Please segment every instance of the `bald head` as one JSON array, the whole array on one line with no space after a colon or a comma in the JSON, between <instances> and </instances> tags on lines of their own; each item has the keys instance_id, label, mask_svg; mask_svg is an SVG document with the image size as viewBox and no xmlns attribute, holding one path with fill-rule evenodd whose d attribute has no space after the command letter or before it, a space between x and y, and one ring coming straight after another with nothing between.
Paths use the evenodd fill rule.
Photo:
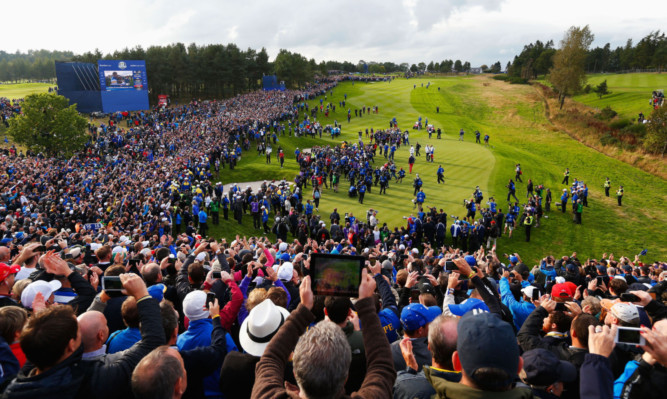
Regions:
<instances>
[{"instance_id":1,"label":"bald head","mask_svg":"<svg viewBox=\"0 0 667 399\"><path fill-rule=\"evenodd\" d=\"M141 273L145 281L148 286L159 283L162 277L160 267L157 263L148 263L142 268Z\"/></svg>"},{"instance_id":2,"label":"bald head","mask_svg":"<svg viewBox=\"0 0 667 399\"><path fill-rule=\"evenodd\" d=\"M452 359L452 354L456 351L458 334L457 332L458 318L451 316L439 315L429 326L428 343L428 347L432 355L432 362L435 367L453 370Z\"/></svg>"},{"instance_id":3,"label":"bald head","mask_svg":"<svg viewBox=\"0 0 667 399\"><path fill-rule=\"evenodd\" d=\"M0 246L0 262L5 263L9 263L10 259L10 249L7 247L2 246L1 248Z\"/></svg>"},{"instance_id":4,"label":"bald head","mask_svg":"<svg viewBox=\"0 0 667 399\"><path fill-rule=\"evenodd\" d=\"M78 321L82 338L82 343L84 347L84 352L91 352L100 349L106 341L108 337L108 333L107 320L103 313L96 311L87 311L78 317Z\"/></svg>"}]
</instances>

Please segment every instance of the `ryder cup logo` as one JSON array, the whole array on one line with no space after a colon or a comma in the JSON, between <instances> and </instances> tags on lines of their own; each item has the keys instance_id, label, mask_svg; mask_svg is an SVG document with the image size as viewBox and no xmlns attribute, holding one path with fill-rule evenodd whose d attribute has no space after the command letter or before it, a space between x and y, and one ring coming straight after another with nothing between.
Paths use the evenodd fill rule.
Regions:
<instances>
[{"instance_id":1,"label":"ryder cup logo","mask_svg":"<svg viewBox=\"0 0 667 399\"><path fill-rule=\"evenodd\" d=\"M127 66L125 62L122 61L118 63L118 67L121 69L126 69Z\"/></svg>"}]
</instances>

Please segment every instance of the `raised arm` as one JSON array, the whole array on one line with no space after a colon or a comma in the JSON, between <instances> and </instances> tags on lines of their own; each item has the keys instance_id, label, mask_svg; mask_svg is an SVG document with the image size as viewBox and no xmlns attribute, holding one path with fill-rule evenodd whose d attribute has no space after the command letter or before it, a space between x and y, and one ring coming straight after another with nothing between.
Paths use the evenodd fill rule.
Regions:
<instances>
[{"instance_id":1,"label":"raised arm","mask_svg":"<svg viewBox=\"0 0 667 399\"><path fill-rule=\"evenodd\" d=\"M362 275L362 281L359 288L359 299L355 304L360 320L367 362L366 376L360 390L351 396L360 398L386 398L392 396L392 391L396 376L393 363L391 349L377 314L372 296L376 285L375 281L364 268Z\"/></svg>"}]
</instances>

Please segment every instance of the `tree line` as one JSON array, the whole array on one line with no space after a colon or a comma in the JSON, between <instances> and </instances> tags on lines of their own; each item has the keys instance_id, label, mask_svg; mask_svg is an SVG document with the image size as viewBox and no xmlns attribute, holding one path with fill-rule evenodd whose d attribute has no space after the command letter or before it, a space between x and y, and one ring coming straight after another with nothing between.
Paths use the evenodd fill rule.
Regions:
<instances>
[{"instance_id":1,"label":"tree line","mask_svg":"<svg viewBox=\"0 0 667 399\"><path fill-rule=\"evenodd\" d=\"M166 94L176 98L215 98L231 96L261 87L262 76L275 74L290 88L299 87L313 80L316 75L326 76L330 71L346 73L392 73L396 72L467 73L471 71L471 64L467 61L446 59L439 62L402 63L365 61L361 60L355 64L348 61L325 61L317 62L298 53L282 49L271 63L266 49L241 49L233 43L203 45L175 43L163 46L151 46L146 49L139 46L103 54L98 49L77 55L70 51L31 50L25 53L8 53L0 50L0 82L13 82L23 80L51 80L55 78L54 61L77 61L95 63L101 59L130 59L146 61L150 96L153 101L158 94ZM635 46L630 38L625 45L612 50L609 43L592 49L585 48L584 59L584 70L589 73L604 72L615 72L634 69L655 69L661 72L667 63L667 39L664 32L655 31L640 40ZM523 51L504 67L509 76L529 80L548 73L553 66L556 49L552 40L545 42L539 40L524 46ZM481 72L501 73L501 65L499 60L489 66L481 65Z\"/></svg>"},{"instance_id":2,"label":"tree line","mask_svg":"<svg viewBox=\"0 0 667 399\"><path fill-rule=\"evenodd\" d=\"M0 82L16 82L26 80L30 80L34 81L41 80L53 80L55 77L55 60L66 61L70 60L74 57L74 53L70 51L52 51L41 49L43 50L29 50L25 53L20 52L10 53L0 50Z\"/></svg>"},{"instance_id":3,"label":"tree line","mask_svg":"<svg viewBox=\"0 0 667 399\"><path fill-rule=\"evenodd\" d=\"M625 46L620 46L612 50L609 42L603 46L591 49L585 48L582 54L585 73L618 72L636 69L654 69L661 73L667 65L667 36L658 30L649 34L633 46L633 39L628 39ZM545 43L538 41L525 45L521 53L515 56L513 61L507 65L507 73L511 76L526 79L535 79L540 75L546 75L553 66L555 53L554 43L551 39Z\"/></svg>"}]
</instances>

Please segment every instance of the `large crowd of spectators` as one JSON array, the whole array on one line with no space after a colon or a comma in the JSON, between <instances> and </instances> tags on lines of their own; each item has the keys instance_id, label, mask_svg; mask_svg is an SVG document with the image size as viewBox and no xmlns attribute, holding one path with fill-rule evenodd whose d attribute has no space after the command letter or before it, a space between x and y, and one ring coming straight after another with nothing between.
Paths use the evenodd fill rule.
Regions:
<instances>
[{"instance_id":1,"label":"large crowd of spectators","mask_svg":"<svg viewBox=\"0 0 667 399\"><path fill-rule=\"evenodd\" d=\"M576 253L556 259L550 255L530 269L517 254L499 258L494 250L469 253L447 247L417 247L393 233L378 244L368 241L353 245L346 239L275 241L262 237L238 237L232 242L209 240L197 235L162 236L156 243L124 239L121 243L85 244L92 236L51 230L18 249L0 246L0 373L3 398L135 397L140 398L189 397L367 397L424 398L517 397L566 398L661 397L667 378L667 307L667 265L605 255L600 259L579 259ZM356 298L314 296L308 271L313 253L363 256L366 260ZM634 327L646 342L614 342L620 328Z\"/></svg>"},{"instance_id":2,"label":"large crowd of spectators","mask_svg":"<svg viewBox=\"0 0 667 399\"><path fill-rule=\"evenodd\" d=\"M445 246L447 216L442 209L425 208L421 177L413 178L415 216L406 217L406 227L389 229L371 208L364 216L334 211L323 221L317 213L323 187L337 190L341 178L349 181L349 193L361 201L378 184L380 196L392 184L401 184L406 172L394 164L394 151L411 143L392 121L388 130L359 132L359 142L294 152L300 171L293 184L266 181L259 190L211 183L221 168L233 167L254 142L261 153L288 126L299 127L308 119L304 100L329 93L335 81L298 92L255 92L219 102L198 102L149 113L113 114L103 126L90 126L91 141L84 151L68 161L6 151L1 157L5 166L0 182L0 398L157 398L336 397L413 398L555 398L662 397L667 379L667 264L604 254L600 259L579 259L576 253L556 259L551 255L529 268L516 253L498 257L493 240L503 224L493 200L486 209L480 206L483 197L478 189L466 204L468 215L453 221L450 230L455 247ZM355 298L314 295L309 274L312 254L358 255L366 258ZM240 223L249 211L256 229L276 232L276 241L260 235L219 241L206 236L210 217L217 224L220 210ZM624 331L644 338L633 344Z\"/></svg>"}]
</instances>

